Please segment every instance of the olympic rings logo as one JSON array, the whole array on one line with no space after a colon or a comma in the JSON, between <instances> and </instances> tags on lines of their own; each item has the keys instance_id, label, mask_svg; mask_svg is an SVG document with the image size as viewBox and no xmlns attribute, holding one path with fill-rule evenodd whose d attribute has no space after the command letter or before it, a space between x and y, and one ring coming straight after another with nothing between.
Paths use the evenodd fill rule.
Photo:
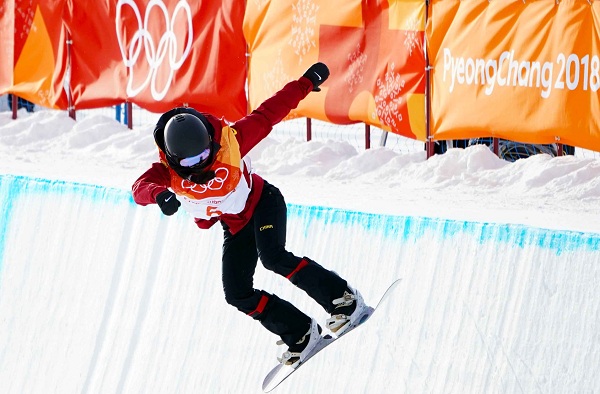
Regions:
<instances>
[{"instance_id":1,"label":"olympic rings logo","mask_svg":"<svg viewBox=\"0 0 600 394\"><path fill-rule=\"evenodd\" d=\"M189 189L195 193L202 194L210 190L214 191L222 189L227 179L230 171L223 167L219 167L215 172L215 178L211 179L208 183L204 184L197 184L184 179L182 182L182 187L185 189Z\"/></svg>"},{"instance_id":2,"label":"olympic rings logo","mask_svg":"<svg viewBox=\"0 0 600 394\"><path fill-rule=\"evenodd\" d=\"M146 9L143 24L140 11L134 0L119 0L116 7L116 32L123 61L129 72L129 77L127 87L127 93L129 97L134 97L150 84L152 97L157 101L162 101L170 87L175 71L180 68L191 52L193 37L192 13L189 5L186 0L179 0L169 21L168 9L162 0L150 0ZM137 20L138 29L130 40L128 51L126 50L124 40L121 34L120 26L122 9L126 6L131 7ZM163 13L166 30L161 37L156 47L151 34L148 29L150 14L153 8L159 9ZM177 37L173 30L176 18L181 11L187 15L187 40L181 56L177 59ZM145 51L145 59L149 66L149 72L142 84L133 88L134 73L133 67L139 60L142 47ZM163 89L159 91L156 86L159 67L163 64L165 58L168 58L169 74Z\"/></svg>"}]
</instances>

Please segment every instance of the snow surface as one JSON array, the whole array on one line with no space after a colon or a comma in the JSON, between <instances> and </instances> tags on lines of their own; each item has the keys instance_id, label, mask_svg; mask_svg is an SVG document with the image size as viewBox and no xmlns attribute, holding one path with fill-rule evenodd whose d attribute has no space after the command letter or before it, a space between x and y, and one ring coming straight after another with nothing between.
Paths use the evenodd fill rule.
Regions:
<instances>
[{"instance_id":1,"label":"snow surface","mask_svg":"<svg viewBox=\"0 0 600 394\"><path fill-rule=\"evenodd\" d=\"M347 142L282 140L274 134L251 152L255 170L282 190L289 205L288 249L306 255L341 274L360 289L368 303L375 301L392 278L404 278L397 296L360 335L351 335L324 356L316 358L275 392L304 393L551 393L600 391L600 291L599 159L574 157L551 158L541 155L509 164L497 158L485 147L455 149L426 161L424 151L400 154L383 147L360 152ZM11 120L9 112L0 112L0 199L9 192L0 232L5 244L0 257L0 393L259 393L261 380L274 363L275 337L224 302L220 279L220 228L199 232L185 214L164 218L155 206L137 207L128 196L131 183L157 158L150 125L130 130L106 116L92 115L75 122L59 111L41 111L31 114L21 111L17 120ZM281 295L321 321L327 316L313 302L283 279L259 267L256 276L256 286Z\"/></svg>"},{"instance_id":2,"label":"snow surface","mask_svg":"<svg viewBox=\"0 0 600 394\"><path fill-rule=\"evenodd\" d=\"M315 204L365 212L434 217L501 223L517 223L547 228L600 232L600 157L588 158L569 156L557 158L541 155L511 163L499 159L483 145L464 149L452 149L427 161L423 150L401 155L384 147L361 151L344 141L315 141L305 142L291 138L277 139L270 136L250 153L255 171L280 188L288 202L311 205ZM13 121L9 112L0 112L0 152L4 159L0 163L0 172L8 174L25 174L129 189L131 184L158 157L152 136L153 124L131 129L104 115L93 115L75 122L62 111L42 111L30 114L20 109L18 119Z\"/></svg>"}]
</instances>

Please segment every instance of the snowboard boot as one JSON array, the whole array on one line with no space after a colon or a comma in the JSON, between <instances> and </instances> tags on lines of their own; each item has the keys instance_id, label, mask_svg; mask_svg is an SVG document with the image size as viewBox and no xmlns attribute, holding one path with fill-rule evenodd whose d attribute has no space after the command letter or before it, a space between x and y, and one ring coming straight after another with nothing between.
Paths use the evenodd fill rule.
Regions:
<instances>
[{"instance_id":1,"label":"snowboard boot","mask_svg":"<svg viewBox=\"0 0 600 394\"><path fill-rule=\"evenodd\" d=\"M326 322L327 328L337 337L341 336L350 326L354 325L368 312L369 308L365 303L360 293L356 290L348 287L341 298L333 300L333 304L335 305L335 309L330 318Z\"/></svg>"},{"instance_id":2,"label":"snowboard boot","mask_svg":"<svg viewBox=\"0 0 600 394\"><path fill-rule=\"evenodd\" d=\"M316 320L312 319L311 326L307 332L299 341L294 344L289 346L288 349L277 359L280 363L294 367L298 362L303 361L306 357L315 347L321 338L320 334L322 330L320 326L317 324ZM285 343L281 340L276 342L279 345L284 345Z\"/></svg>"}]
</instances>

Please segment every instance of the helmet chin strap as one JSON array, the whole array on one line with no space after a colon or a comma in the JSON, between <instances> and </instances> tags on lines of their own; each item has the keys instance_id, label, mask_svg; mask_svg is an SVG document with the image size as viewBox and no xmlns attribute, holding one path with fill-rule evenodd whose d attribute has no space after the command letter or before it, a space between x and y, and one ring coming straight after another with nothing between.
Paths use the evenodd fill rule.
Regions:
<instances>
[{"instance_id":1,"label":"helmet chin strap","mask_svg":"<svg viewBox=\"0 0 600 394\"><path fill-rule=\"evenodd\" d=\"M197 184L205 184L209 182L210 180L214 179L216 175L215 171L211 170L207 170L200 173L194 173L189 175L186 179Z\"/></svg>"}]
</instances>

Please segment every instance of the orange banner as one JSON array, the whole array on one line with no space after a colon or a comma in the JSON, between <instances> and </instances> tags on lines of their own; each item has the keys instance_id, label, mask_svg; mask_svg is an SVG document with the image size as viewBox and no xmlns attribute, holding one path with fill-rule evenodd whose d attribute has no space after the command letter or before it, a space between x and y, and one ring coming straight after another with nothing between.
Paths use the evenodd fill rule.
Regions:
<instances>
[{"instance_id":1,"label":"orange banner","mask_svg":"<svg viewBox=\"0 0 600 394\"><path fill-rule=\"evenodd\" d=\"M64 67L64 59L61 52L61 47L64 40L61 16L65 0L17 0L5 2L3 7L13 7L13 23L14 33L3 37L2 48L3 52L10 49L10 44L6 45L4 38L13 39L13 55L8 58L14 60L10 68L13 72L12 85L6 90L32 102L47 107L66 108L66 94L63 89Z\"/></svg>"},{"instance_id":2,"label":"orange banner","mask_svg":"<svg viewBox=\"0 0 600 394\"><path fill-rule=\"evenodd\" d=\"M73 99L76 109L110 105L127 100L154 112L162 112L177 106L186 105L235 121L247 113L245 91L246 65L246 49L241 27L243 19L244 5L237 0L212 1L160 0L104 0L98 1L72 0L72 4L65 16L65 22L72 38L71 59L72 69L71 80Z\"/></svg>"},{"instance_id":3,"label":"orange banner","mask_svg":"<svg viewBox=\"0 0 600 394\"><path fill-rule=\"evenodd\" d=\"M309 66L318 61L327 64L331 72L329 80L321 86L323 92L309 95L289 117L305 116L341 124L363 122L412 138L425 139L425 65L424 46L425 2L421 0L339 0L275 1L255 0L246 2L244 33L250 50L249 100L252 108L256 108L261 102L283 86L289 80L299 78Z\"/></svg>"},{"instance_id":4,"label":"orange banner","mask_svg":"<svg viewBox=\"0 0 600 394\"><path fill-rule=\"evenodd\" d=\"M581 0L539 1L506 0L489 1L432 0L427 35L432 73L431 127L434 139L447 139L492 136L529 143L551 143L556 141L600 151L600 101L598 91L600 87L600 2Z\"/></svg>"}]
</instances>

